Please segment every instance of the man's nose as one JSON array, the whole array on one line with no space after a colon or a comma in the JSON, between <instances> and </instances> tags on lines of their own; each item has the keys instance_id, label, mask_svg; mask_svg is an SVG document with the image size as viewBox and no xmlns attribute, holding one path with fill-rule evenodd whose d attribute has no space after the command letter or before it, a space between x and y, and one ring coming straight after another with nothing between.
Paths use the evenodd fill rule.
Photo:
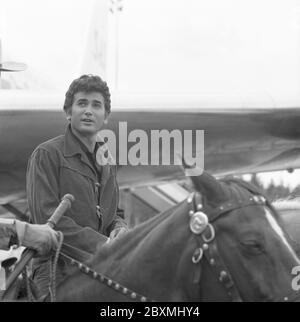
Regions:
<instances>
[{"instance_id":1,"label":"man's nose","mask_svg":"<svg viewBox=\"0 0 300 322\"><path fill-rule=\"evenodd\" d=\"M91 105L89 104L88 104L84 112L84 114L88 115L92 115L91 109Z\"/></svg>"}]
</instances>

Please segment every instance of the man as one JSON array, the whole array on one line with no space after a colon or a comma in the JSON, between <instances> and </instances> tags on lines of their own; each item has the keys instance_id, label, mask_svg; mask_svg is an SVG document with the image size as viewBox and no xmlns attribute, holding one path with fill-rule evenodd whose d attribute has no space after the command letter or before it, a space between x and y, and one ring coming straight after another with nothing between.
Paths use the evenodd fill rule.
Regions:
<instances>
[{"instance_id":1,"label":"man","mask_svg":"<svg viewBox=\"0 0 300 322\"><path fill-rule=\"evenodd\" d=\"M31 224L17 220L11 219L0 219L0 249L7 250L12 246L15 245L27 247L33 249L37 251L37 256L46 256L54 249L58 246L57 232L56 232L48 225L39 225Z\"/></svg>"},{"instance_id":2,"label":"man","mask_svg":"<svg viewBox=\"0 0 300 322\"><path fill-rule=\"evenodd\" d=\"M118 209L119 193L116 177L116 166L98 164L96 156L101 143L97 141L97 135L110 113L110 95L108 86L100 77L91 75L84 75L73 81L68 90L65 97L64 109L69 123L64 135L57 137L38 146L33 153L29 161L27 172L27 193L29 208L34 222L42 224L47 221L59 203L62 196L68 192L76 198L72 206L61 219L56 228L64 233L64 241L73 251L72 255L76 257L76 250L90 254L94 254L97 248L97 244L105 243L108 235L111 240L128 230L124 220L122 211ZM48 263L42 259L37 259L33 265L33 277L40 291L40 295L47 293L49 278ZM57 268L57 280L61 280L70 269L67 262L60 260Z\"/></svg>"}]
</instances>

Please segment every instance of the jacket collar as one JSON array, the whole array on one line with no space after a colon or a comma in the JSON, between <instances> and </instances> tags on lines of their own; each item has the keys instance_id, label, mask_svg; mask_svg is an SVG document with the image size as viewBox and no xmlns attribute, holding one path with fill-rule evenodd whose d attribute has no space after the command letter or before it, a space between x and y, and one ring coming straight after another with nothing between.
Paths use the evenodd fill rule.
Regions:
<instances>
[{"instance_id":1,"label":"jacket collar","mask_svg":"<svg viewBox=\"0 0 300 322\"><path fill-rule=\"evenodd\" d=\"M69 157L73 156L77 154L82 154L83 152L80 146L77 141L76 137L73 134L71 130L71 125L69 124L66 129L65 133L64 148L64 155L65 157Z\"/></svg>"},{"instance_id":2,"label":"jacket collar","mask_svg":"<svg viewBox=\"0 0 300 322\"><path fill-rule=\"evenodd\" d=\"M95 170L91 164L86 154L87 149L82 142L79 141L79 140L72 132L70 124L69 124L66 129L65 135L64 150L64 156L67 157L71 157L77 154L79 154L81 158L82 162L84 162L91 170L94 174L96 177L96 173ZM105 185L110 175L110 166L107 164L102 166L101 185ZM96 143L98 148L100 153L103 153L100 151L102 151L99 147L105 143L101 141Z\"/></svg>"},{"instance_id":3,"label":"jacket collar","mask_svg":"<svg viewBox=\"0 0 300 322\"><path fill-rule=\"evenodd\" d=\"M84 155L86 154L87 149L84 145L73 133L71 129L71 125L69 124L66 129L65 135L64 150L64 155L65 157L69 157L73 156L77 154ZM101 145L102 143L103 142L98 142L95 144Z\"/></svg>"}]
</instances>

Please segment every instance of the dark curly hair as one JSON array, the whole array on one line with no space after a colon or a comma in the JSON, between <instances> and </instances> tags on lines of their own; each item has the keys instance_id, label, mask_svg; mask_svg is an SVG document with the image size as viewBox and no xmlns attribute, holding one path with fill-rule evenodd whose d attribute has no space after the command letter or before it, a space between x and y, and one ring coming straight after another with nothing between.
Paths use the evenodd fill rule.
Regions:
<instances>
[{"instance_id":1,"label":"dark curly hair","mask_svg":"<svg viewBox=\"0 0 300 322\"><path fill-rule=\"evenodd\" d=\"M65 95L65 100L63 108L67 114L68 109L72 106L75 94L79 92L83 92L87 93L94 92L98 92L102 94L104 98L105 108L106 111L109 115L111 108L111 104L110 93L109 88L106 82L102 80L99 76L88 74L90 75L83 75L77 79L72 82L68 90Z\"/></svg>"}]
</instances>

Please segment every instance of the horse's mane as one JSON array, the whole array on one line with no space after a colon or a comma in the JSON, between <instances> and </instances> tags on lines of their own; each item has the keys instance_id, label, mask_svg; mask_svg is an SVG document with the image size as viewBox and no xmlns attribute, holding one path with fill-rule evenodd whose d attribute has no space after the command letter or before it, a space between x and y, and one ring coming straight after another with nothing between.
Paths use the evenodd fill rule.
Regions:
<instances>
[{"instance_id":1,"label":"horse's mane","mask_svg":"<svg viewBox=\"0 0 300 322\"><path fill-rule=\"evenodd\" d=\"M258 195L258 196L262 196L266 199L267 203L267 206L273 210L273 214L276 218L278 222L281 222L281 218L278 213L278 208L273 205L269 200L265 193L262 190L262 189L241 179L237 178L225 178L220 180L223 184L224 189L230 189L231 193L231 194L230 198L234 199L239 198L245 198L249 197L249 194Z\"/></svg>"},{"instance_id":2,"label":"horse's mane","mask_svg":"<svg viewBox=\"0 0 300 322\"><path fill-rule=\"evenodd\" d=\"M234 184L245 189L251 193L255 195L261 195L265 197L266 198L265 194L264 193L260 188L241 179L237 178L223 178L225 179L221 179L220 182L223 182L228 185Z\"/></svg>"},{"instance_id":3,"label":"horse's mane","mask_svg":"<svg viewBox=\"0 0 300 322\"><path fill-rule=\"evenodd\" d=\"M275 200L271 203L273 207L277 210L300 210L300 196L296 196L298 197L291 198L291 197L280 199ZM241 179L231 178L227 178L220 180L223 182L229 184L233 183L238 185L239 186L244 188L252 193L256 195L261 195L265 197L268 200L267 196L265 194L262 190L262 189Z\"/></svg>"}]
</instances>

